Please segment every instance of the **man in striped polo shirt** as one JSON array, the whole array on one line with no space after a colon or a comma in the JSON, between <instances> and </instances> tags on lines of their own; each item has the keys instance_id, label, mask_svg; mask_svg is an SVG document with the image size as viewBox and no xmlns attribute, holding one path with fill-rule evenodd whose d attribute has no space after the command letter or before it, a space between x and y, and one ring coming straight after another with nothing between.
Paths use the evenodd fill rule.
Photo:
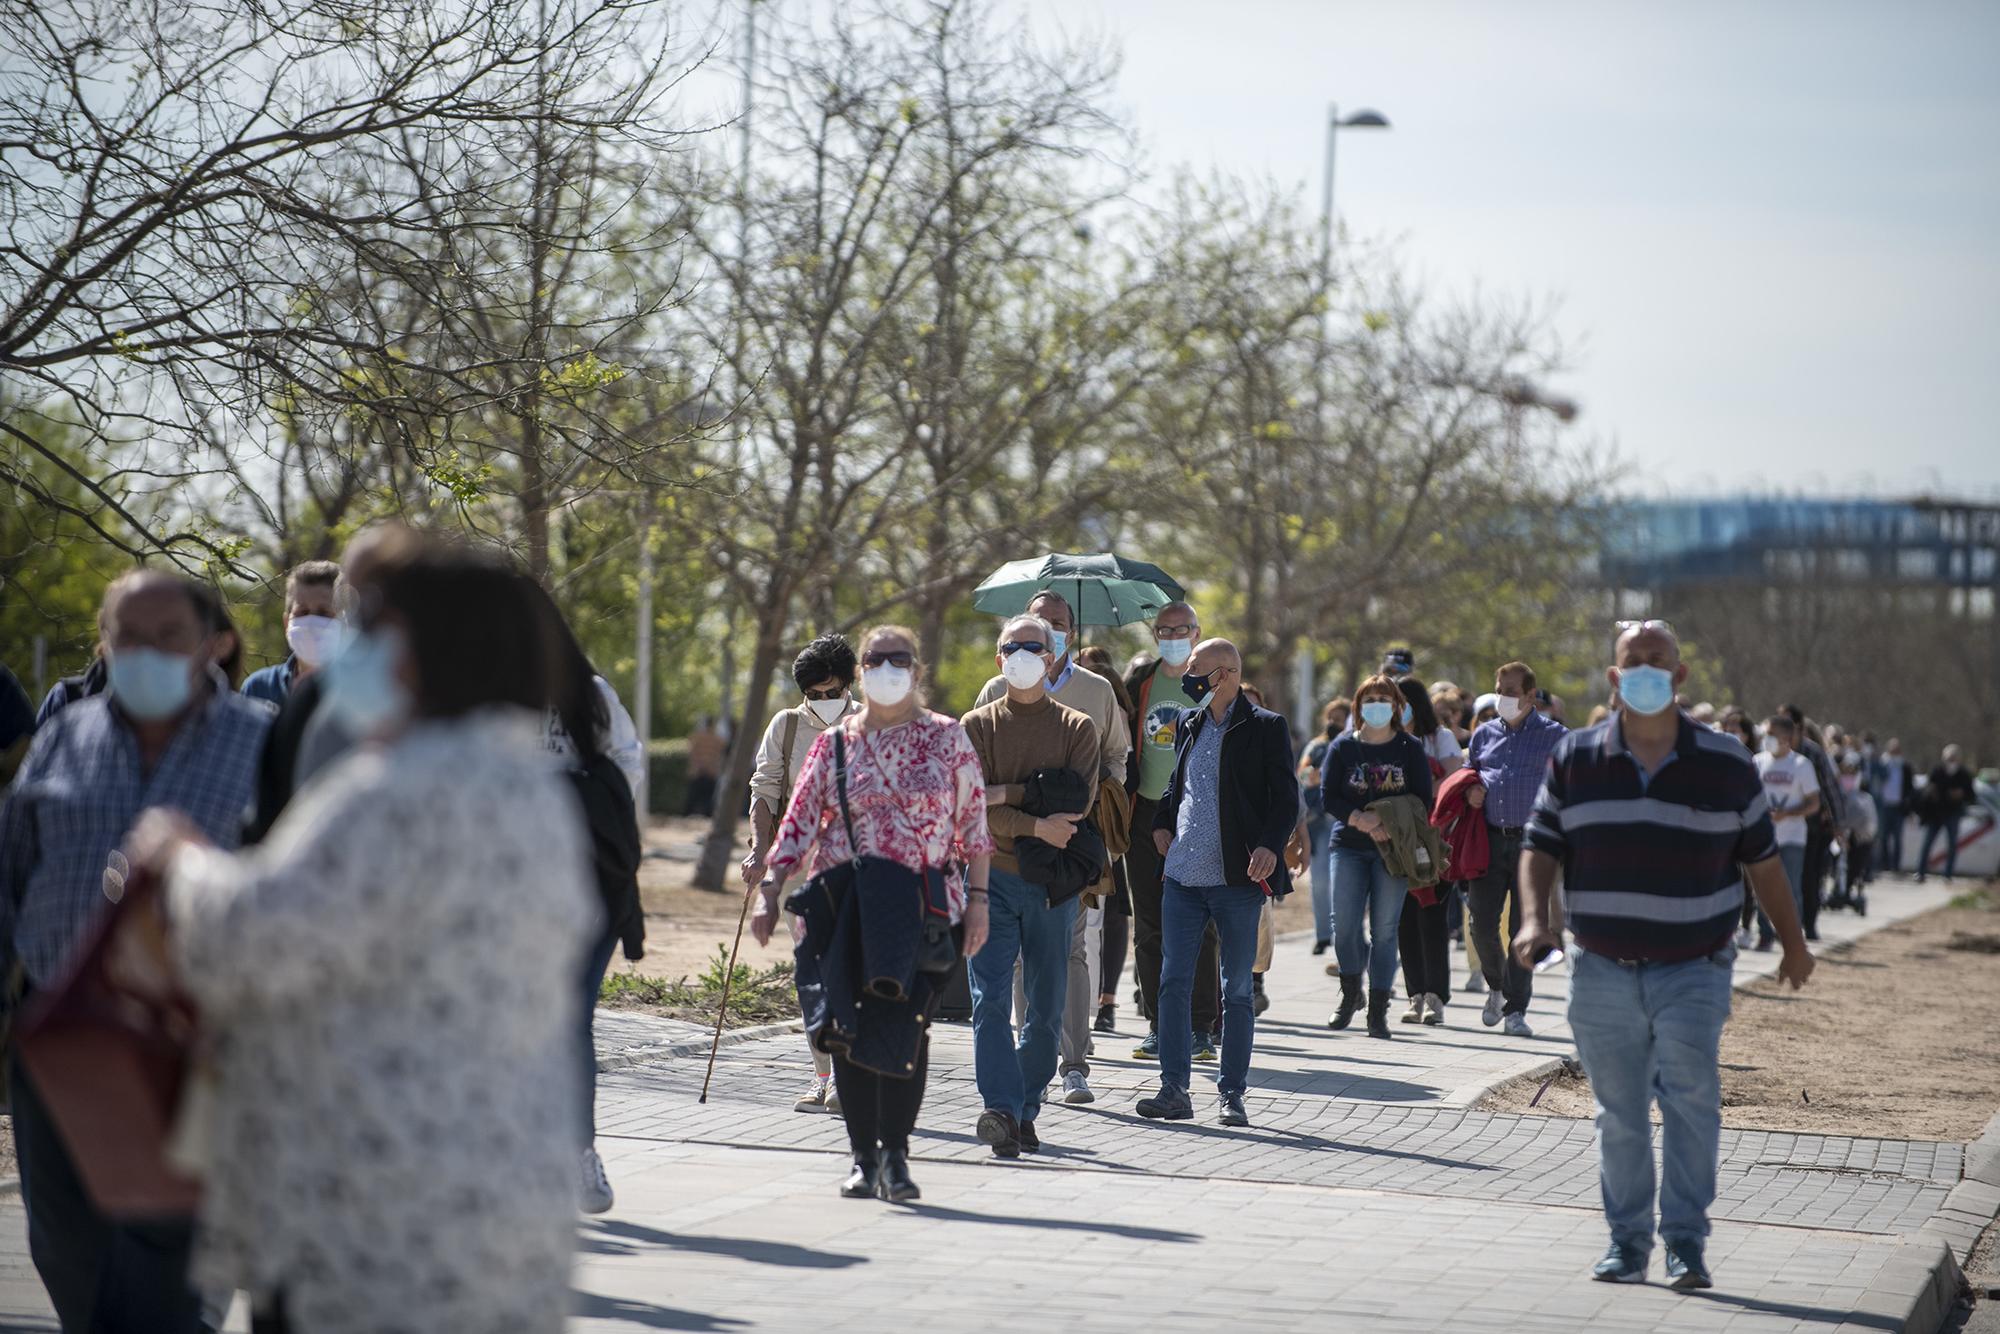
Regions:
<instances>
[{"instance_id":1,"label":"man in striped polo shirt","mask_svg":"<svg viewBox=\"0 0 2000 1334\"><path fill-rule=\"evenodd\" d=\"M1514 942L1515 958L1526 968L1560 946L1561 926L1551 909L1559 870L1575 949L1570 971L1569 1022L1595 1098L1602 1202L1613 1237L1592 1276L1606 1282L1644 1282L1654 1234L1655 1188L1649 1114L1656 1091L1663 1121L1659 1225L1669 1280L1679 1289L1711 1287L1703 1253L1718 1167L1721 1115L1718 1040L1730 1009L1733 938L1745 875L1784 947L1778 975L1798 989L1815 967L1777 850L1759 775L1740 742L1697 725L1673 706L1686 672L1672 627L1655 620L1622 624L1609 679L1618 707L1607 721L1561 740L1527 828L1521 861L1522 917Z\"/></svg>"}]
</instances>

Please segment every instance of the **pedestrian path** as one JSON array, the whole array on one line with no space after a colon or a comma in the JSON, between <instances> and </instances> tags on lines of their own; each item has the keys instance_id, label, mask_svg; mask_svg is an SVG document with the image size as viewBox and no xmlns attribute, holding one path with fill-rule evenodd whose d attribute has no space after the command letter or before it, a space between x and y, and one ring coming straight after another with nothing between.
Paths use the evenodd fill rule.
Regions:
<instances>
[{"instance_id":1,"label":"pedestrian path","mask_svg":"<svg viewBox=\"0 0 2000 1334\"><path fill-rule=\"evenodd\" d=\"M837 1198L846 1145L839 1119L790 1111L810 1068L796 1033L724 1046L708 1102L701 1104L702 1056L644 1062L646 1051L687 1050L691 1026L607 1012L600 1024L599 1144L619 1196L614 1211L581 1227L575 1330L877 1330L908 1320L933 1330L1365 1330L1370 1331L1929 1330L1947 1253L1929 1233L1968 1162L1962 1145L1728 1130L1710 1258L1720 1283L1712 1294L1676 1294L1656 1281L1641 1289L1592 1284L1583 1275L1605 1242L1588 1123L1472 1111L1480 1091L1568 1054L1562 971L1540 976L1527 1040L1479 1024L1479 997L1456 997L1442 1029L1394 1024L1390 1043L1323 1026L1337 988L1305 941L1282 941L1268 985L1274 1006L1259 1024L1248 1129L1219 1127L1198 1095L1199 1120L1170 1125L1139 1121L1130 1107L1156 1081L1156 1068L1132 1057L1138 1031L1098 1036L1093 1105L1048 1107L1039 1122L1047 1153L1001 1164L971 1134L978 1107L966 1025L936 1028L930 1089L913 1148L925 1200L913 1209ZM18 1201L0 1202L0 1329L53 1329L26 1258ZM1868 920L1837 914L1823 920L1824 948L1947 901L1944 888L1887 884L1874 895ZM1775 956L1747 955L1739 973L1769 972Z\"/></svg>"}]
</instances>

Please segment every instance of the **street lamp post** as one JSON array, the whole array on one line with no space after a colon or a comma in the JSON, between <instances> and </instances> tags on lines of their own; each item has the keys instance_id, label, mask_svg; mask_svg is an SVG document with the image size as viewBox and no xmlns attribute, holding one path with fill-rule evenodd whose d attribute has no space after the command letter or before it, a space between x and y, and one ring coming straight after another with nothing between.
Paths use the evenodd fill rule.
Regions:
<instances>
[{"instance_id":1,"label":"street lamp post","mask_svg":"<svg viewBox=\"0 0 2000 1334\"><path fill-rule=\"evenodd\" d=\"M1337 104L1330 103L1326 120L1322 204L1322 229L1320 259L1320 276L1323 283L1329 283L1331 278L1331 259L1334 222L1334 176L1337 132L1342 129L1390 129L1390 121L1380 113L1371 109L1360 110L1343 119L1339 114Z\"/></svg>"},{"instance_id":2,"label":"street lamp post","mask_svg":"<svg viewBox=\"0 0 2000 1334\"><path fill-rule=\"evenodd\" d=\"M1388 129L1391 124L1384 115L1371 109L1362 110L1342 119L1336 103L1330 103L1326 118L1320 247L1318 273L1322 294L1330 290L1332 282L1332 247L1334 224L1334 171L1337 132L1343 129ZM1312 718L1315 704L1316 670L1311 646L1302 644L1296 649L1293 674L1296 717ZM1314 422L1317 429L1325 426L1325 372L1326 324L1331 312L1321 315L1320 361L1314 367Z\"/></svg>"}]
</instances>

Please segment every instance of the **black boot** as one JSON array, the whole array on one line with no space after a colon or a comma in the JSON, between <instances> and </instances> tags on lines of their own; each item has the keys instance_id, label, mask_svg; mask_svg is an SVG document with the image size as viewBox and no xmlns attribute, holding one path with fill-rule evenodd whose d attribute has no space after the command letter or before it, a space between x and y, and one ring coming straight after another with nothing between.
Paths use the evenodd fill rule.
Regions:
<instances>
[{"instance_id":1,"label":"black boot","mask_svg":"<svg viewBox=\"0 0 2000 1334\"><path fill-rule=\"evenodd\" d=\"M874 1198L878 1192L881 1174L877 1155L873 1153L861 1154L857 1153L854 1158L852 1171L842 1186L840 1192L843 1197L853 1199Z\"/></svg>"},{"instance_id":2,"label":"black boot","mask_svg":"<svg viewBox=\"0 0 2000 1334\"><path fill-rule=\"evenodd\" d=\"M1391 992L1387 990L1371 990L1368 996L1367 1015L1367 1030L1370 1037L1388 1040L1392 1036L1388 1025L1387 1014L1391 999Z\"/></svg>"},{"instance_id":3,"label":"black boot","mask_svg":"<svg viewBox=\"0 0 2000 1334\"><path fill-rule=\"evenodd\" d=\"M1355 1012L1362 1004L1363 992L1361 975L1340 974L1341 999L1338 1007L1328 1021L1329 1028L1336 1030L1347 1029Z\"/></svg>"},{"instance_id":4,"label":"black boot","mask_svg":"<svg viewBox=\"0 0 2000 1334\"><path fill-rule=\"evenodd\" d=\"M919 1188L910 1176L906 1151L886 1150L883 1154L879 1177L879 1187L881 1198L892 1203L902 1203L917 1200L922 1196Z\"/></svg>"}]
</instances>

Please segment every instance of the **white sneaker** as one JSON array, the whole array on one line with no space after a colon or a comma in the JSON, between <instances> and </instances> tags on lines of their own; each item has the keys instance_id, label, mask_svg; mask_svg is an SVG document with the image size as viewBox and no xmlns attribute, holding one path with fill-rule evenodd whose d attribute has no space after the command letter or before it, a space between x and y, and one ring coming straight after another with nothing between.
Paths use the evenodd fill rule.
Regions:
<instances>
[{"instance_id":1,"label":"white sneaker","mask_svg":"<svg viewBox=\"0 0 2000 1334\"><path fill-rule=\"evenodd\" d=\"M1423 1022L1426 1006L1427 996L1421 992L1410 997L1408 1006L1401 1018L1401 1022L1407 1024L1419 1024Z\"/></svg>"},{"instance_id":2,"label":"white sneaker","mask_svg":"<svg viewBox=\"0 0 2000 1334\"><path fill-rule=\"evenodd\" d=\"M601 1160L594 1146L584 1149L581 1168L580 1207L585 1214L605 1214L614 1204L614 1195Z\"/></svg>"},{"instance_id":3,"label":"white sneaker","mask_svg":"<svg viewBox=\"0 0 2000 1334\"><path fill-rule=\"evenodd\" d=\"M1736 938L1736 944L1739 951L1747 951L1754 948L1756 938L1754 932L1748 927L1739 928Z\"/></svg>"},{"instance_id":4,"label":"white sneaker","mask_svg":"<svg viewBox=\"0 0 2000 1334\"><path fill-rule=\"evenodd\" d=\"M829 1110L828 1104L834 1096L830 1077L815 1076L807 1092L798 1099L793 1107L796 1112L815 1113Z\"/></svg>"},{"instance_id":5,"label":"white sneaker","mask_svg":"<svg viewBox=\"0 0 2000 1334\"><path fill-rule=\"evenodd\" d=\"M1476 970L1469 973L1467 980L1461 989L1465 994L1472 995L1483 994L1486 990L1482 972Z\"/></svg>"},{"instance_id":6,"label":"white sneaker","mask_svg":"<svg viewBox=\"0 0 2000 1334\"><path fill-rule=\"evenodd\" d=\"M1482 1023L1488 1027L1496 1026L1501 1022L1505 996L1498 992L1488 993L1481 1015Z\"/></svg>"},{"instance_id":7,"label":"white sneaker","mask_svg":"<svg viewBox=\"0 0 2000 1334\"><path fill-rule=\"evenodd\" d=\"M1523 1014L1513 1013L1505 1016L1504 1031L1506 1036L1527 1038L1532 1037L1533 1033Z\"/></svg>"},{"instance_id":8,"label":"white sneaker","mask_svg":"<svg viewBox=\"0 0 2000 1334\"><path fill-rule=\"evenodd\" d=\"M1095 1102L1095 1096L1088 1083L1086 1076L1080 1071L1073 1071L1063 1076L1063 1103L1070 1105L1083 1105Z\"/></svg>"}]
</instances>

